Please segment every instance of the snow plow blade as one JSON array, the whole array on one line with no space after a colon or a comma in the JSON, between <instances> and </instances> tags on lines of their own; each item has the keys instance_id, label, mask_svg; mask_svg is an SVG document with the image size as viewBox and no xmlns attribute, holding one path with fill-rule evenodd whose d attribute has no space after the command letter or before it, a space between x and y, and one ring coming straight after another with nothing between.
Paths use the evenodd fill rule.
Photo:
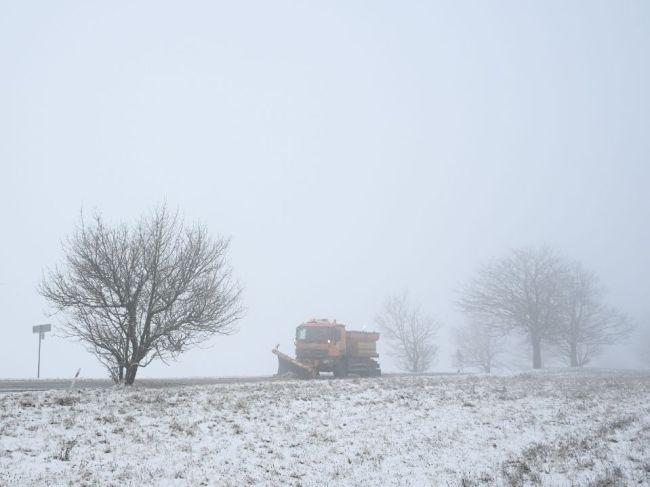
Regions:
<instances>
[{"instance_id":1,"label":"snow plow blade","mask_svg":"<svg viewBox=\"0 0 650 487\"><path fill-rule=\"evenodd\" d=\"M289 356L279 351L276 346L272 351L278 358L278 376L292 375L298 378L305 379L312 379L316 376L314 368L301 363Z\"/></svg>"}]
</instances>

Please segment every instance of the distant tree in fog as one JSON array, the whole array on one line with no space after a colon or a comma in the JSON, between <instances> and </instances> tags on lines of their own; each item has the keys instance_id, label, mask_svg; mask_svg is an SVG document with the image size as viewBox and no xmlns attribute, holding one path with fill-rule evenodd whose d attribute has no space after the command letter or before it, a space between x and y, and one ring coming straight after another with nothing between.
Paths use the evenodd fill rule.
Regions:
<instances>
[{"instance_id":1,"label":"distant tree in fog","mask_svg":"<svg viewBox=\"0 0 650 487\"><path fill-rule=\"evenodd\" d=\"M552 248L544 247L514 250L506 257L486 264L480 268L475 277L462 292L457 304L470 322L487 323L498 323L504 332L517 331L526 335L532 349L532 366L537 369L542 368L542 344L549 342L557 337L562 310L564 264L562 260Z\"/></svg>"},{"instance_id":2,"label":"distant tree in fog","mask_svg":"<svg viewBox=\"0 0 650 487\"><path fill-rule=\"evenodd\" d=\"M640 326L637 334L635 334L638 338L638 342L636 345L636 350L642 364L650 365L650 313L644 316L639 320Z\"/></svg>"},{"instance_id":3,"label":"distant tree in fog","mask_svg":"<svg viewBox=\"0 0 650 487\"><path fill-rule=\"evenodd\" d=\"M390 354L398 360L398 364L402 369L412 373L420 373L429 370L436 356L438 348L435 342L440 326L438 322L431 317L423 315L419 306L409 304L408 294L404 294L390 297L385 303L376 320L390 349Z\"/></svg>"},{"instance_id":4,"label":"distant tree in fog","mask_svg":"<svg viewBox=\"0 0 650 487\"><path fill-rule=\"evenodd\" d=\"M113 380L133 384L139 367L144 367L157 358L164 361L175 358L184 351L216 334L229 334L235 331L234 323L242 316L239 286L231 280L231 271L226 259L229 240L220 238L213 240L202 226L185 226L177 214L171 215L164 205L142 218L132 227L125 225L109 226L98 213L89 223L82 217L80 223L64 246L65 264L49 272L42 280L38 291L65 317L64 333L83 342L108 370Z\"/></svg>"},{"instance_id":5,"label":"distant tree in fog","mask_svg":"<svg viewBox=\"0 0 650 487\"><path fill-rule=\"evenodd\" d=\"M455 368L457 369L458 373L463 373L464 371L465 362L463 354L461 350L457 349L453 356L453 363Z\"/></svg>"},{"instance_id":6,"label":"distant tree in fog","mask_svg":"<svg viewBox=\"0 0 650 487\"><path fill-rule=\"evenodd\" d=\"M585 365L595 356L602 352L605 346L613 344L627 336L633 328L627 317L616 309L607 306L604 302L604 291L600 284L597 276L592 272L584 268L579 262L567 263L564 279L564 295L561 325L556 336L553 341L568 364L573 367Z\"/></svg>"},{"instance_id":7,"label":"distant tree in fog","mask_svg":"<svg viewBox=\"0 0 650 487\"><path fill-rule=\"evenodd\" d=\"M505 352L505 342L504 331L499 327L494 325L489 322L481 322L473 320L461 325L454 329L454 337L458 350L462 357L463 365L467 367L471 367L483 372L490 373L494 367L499 366L499 357Z\"/></svg>"}]
</instances>

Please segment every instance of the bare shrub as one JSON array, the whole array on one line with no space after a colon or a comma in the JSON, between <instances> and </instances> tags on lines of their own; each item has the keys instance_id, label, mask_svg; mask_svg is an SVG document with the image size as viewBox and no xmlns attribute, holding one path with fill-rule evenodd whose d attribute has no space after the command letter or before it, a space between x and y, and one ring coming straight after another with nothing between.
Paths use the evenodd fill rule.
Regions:
<instances>
[{"instance_id":1,"label":"bare shrub","mask_svg":"<svg viewBox=\"0 0 650 487\"><path fill-rule=\"evenodd\" d=\"M62 461L70 461L70 454L73 448L77 443L75 439L71 439L69 440L64 440L62 441L58 452L55 456L56 459Z\"/></svg>"}]
</instances>

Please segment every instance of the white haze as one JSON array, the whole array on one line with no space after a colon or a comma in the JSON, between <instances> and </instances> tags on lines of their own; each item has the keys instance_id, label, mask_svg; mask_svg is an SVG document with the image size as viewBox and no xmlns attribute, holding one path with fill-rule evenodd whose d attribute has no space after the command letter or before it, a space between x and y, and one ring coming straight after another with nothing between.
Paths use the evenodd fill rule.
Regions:
<instances>
[{"instance_id":1,"label":"white haze","mask_svg":"<svg viewBox=\"0 0 650 487\"><path fill-rule=\"evenodd\" d=\"M35 376L37 341L31 325L57 321L44 315L47 305L35 290L43 270L62 261L61 243L78 219L80 208L101 210L111 221L131 221L161 201L206 224L213 233L232 236L230 260L245 290L246 315L236 336L215 338L208 348L187 353L169 367L159 363L140 371L140 377L271 374L277 366L270 350L277 343L290 352L295 325L312 317L331 317L355 327L369 329L385 297L405 290L448 328L462 319L451 304L460 286L484 260L504 255L510 248L547 243L595 270L609 289L610 302L635 317L649 316L650 275L650 5L646 2L501 2L232 2L1 2L0 7L0 326L0 377ZM70 376L80 366L84 376L104 376L104 371L80 344L49 336L43 344L43 376ZM613 366L636 366L635 346L610 352L600 363ZM444 335L437 369L448 369L453 346ZM395 369L384 353L383 369Z\"/></svg>"}]
</instances>

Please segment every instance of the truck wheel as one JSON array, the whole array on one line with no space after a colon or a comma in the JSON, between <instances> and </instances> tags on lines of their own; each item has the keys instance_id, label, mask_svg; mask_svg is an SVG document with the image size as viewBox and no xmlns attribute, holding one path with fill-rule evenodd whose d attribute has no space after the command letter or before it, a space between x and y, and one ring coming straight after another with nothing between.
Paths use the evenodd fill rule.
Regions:
<instances>
[{"instance_id":1,"label":"truck wheel","mask_svg":"<svg viewBox=\"0 0 650 487\"><path fill-rule=\"evenodd\" d=\"M345 378L347 375L347 370L346 363L342 361L341 361L336 364L336 365L334 369L334 377L339 378Z\"/></svg>"}]
</instances>

